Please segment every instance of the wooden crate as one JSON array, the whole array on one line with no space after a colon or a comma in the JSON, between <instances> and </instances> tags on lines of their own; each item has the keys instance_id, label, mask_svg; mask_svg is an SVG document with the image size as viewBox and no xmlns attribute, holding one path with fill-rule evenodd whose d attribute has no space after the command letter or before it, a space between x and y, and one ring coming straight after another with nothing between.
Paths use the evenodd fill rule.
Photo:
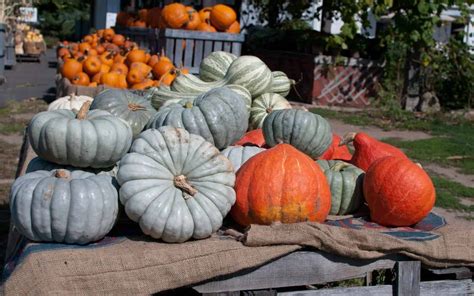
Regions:
<instances>
[{"instance_id":1,"label":"wooden crate","mask_svg":"<svg viewBox=\"0 0 474 296\"><path fill-rule=\"evenodd\" d=\"M158 49L157 29L147 28L136 28L132 27L128 28L117 27L115 29L116 33L121 34L133 41L137 43L140 48L148 49L152 53L156 53Z\"/></svg>"},{"instance_id":2,"label":"wooden crate","mask_svg":"<svg viewBox=\"0 0 474 296\"><path fill-rule=\"evenodd\" d=\"M164 30L158 30L158 51L164 50L165 54L172 60L175 65L182 66L189 69L191 73L195 74L199 72L199 66L203 58L215 51L223 51L230 52L240 57L242 45L245 38L243 34L213 33L186 30L166 29Z\"/></svg>"}]
</instances>

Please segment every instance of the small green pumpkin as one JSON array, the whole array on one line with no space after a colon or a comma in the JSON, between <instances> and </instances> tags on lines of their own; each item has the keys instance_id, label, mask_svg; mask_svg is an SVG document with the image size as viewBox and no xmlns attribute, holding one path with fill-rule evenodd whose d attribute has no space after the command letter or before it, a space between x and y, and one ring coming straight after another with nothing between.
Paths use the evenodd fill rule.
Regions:
<instances>
[{"instance_id":1,"label":"small green pumpkin","mask_svg":"<svg viewBox=\"0 0 474 296\"><path fill-rule=\"evenodd\" d=\"M316 160L326 176L331 192L331 206L330 215L342 215L351 214L358 210L362 205L364 201L363 192L363 178L365 174L364 171L351 164L338 160Z\"/></svg>"},{"instance_id":2,"label":"small green pumpkin","mask_svg":"<svg viewBox=\"0 0 474 296\"><path fill-rule=\"evenodd\" d=\"M285 143L290 144L299 150L310 156L314 160L325 152L332 142L332 135L331 128L327 120L316 114L307 111L294 109L284 109L273 111L265 118L263 125L263 132L266 144L271 147L275 146L280 143Z\"/></svg>"},{"instance_id":3,"label":"small green pumpkin","mask_svg":"<svg viewBox=\"0 0 474 296\"><path fill-rule=\"evenodd\" d=\"M200 65L199 72L199 76L202 81L209 82L219 80L225 77L226 72L233 61L238 58L234 54L222 51L217 51L210 53L207 57L203 59Z\"/></svg>"},{"instance_id":4,"label":"small green pumpkin","mask_svg":"<svg viewBox=\"0 0 474 296\"><path fill-rule=\"evenodd\" d=\"M86 102L77 114L70 110L63 109L41 112L34 116L28 127L28 137L32 147L38 156L48 161L63 165L71 165L77 167L82 167L105 168L113 166L129 150L132 140L132 130L128 123L104 110L92 110L88 112L90 102Z\"/></svg>"},{"instance_id":5,"label":"small green pumpkin","mask_svg":"<svg viewBox=\"0 0 474 296\"><path fill-rule=\"evenodd\" d=\"M254 129L262 128L263 122L266 117L274 110L291 109L292 107L286 99L280 95L275 93L265 93L256 98L252 103L252 106L250 110L250 126Z\"/></svg>"},{"instance_id":6,"label":"small green pumpkin","mask_svg":"<svg viewBox=\"0 0 474 296\"><path fill-rule=\"evenodd\" d=\"M106 89L97 95L94 99L90 108L93 109L99 109L107 111L116 116L128 122L132 129L134 137L138 135L143 129L149 120L156 111L152 106L149 101L138 95L134 94L127 90L113 89Z\"/></svg>"},{"instance_id":7,"label":"small green pumpkin","mask_svg":"<svg viewBox=\"0 0 474 296\"><path fill-rule=\"evenodd\" d=\"M223 149L240 139L246 132L248 125L248 118L249 114L244 101L240 95L226 87L219 87L211 90L197 97L193 103L189 102L184 106L179 104L171 104L160 109L147 125L148 129L169 125L178 128L183 128L191 133L199 135L216 146L219 149Z\"/></svg>"}]
</instances>

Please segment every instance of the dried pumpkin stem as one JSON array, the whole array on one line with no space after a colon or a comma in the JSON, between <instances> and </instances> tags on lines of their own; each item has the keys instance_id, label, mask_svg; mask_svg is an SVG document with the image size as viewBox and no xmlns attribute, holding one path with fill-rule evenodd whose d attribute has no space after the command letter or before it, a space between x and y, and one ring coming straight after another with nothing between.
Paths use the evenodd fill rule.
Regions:
<instances>
[{"instance_id":1,"label":"dried pumpkin stem","mask_svg":"<svg viewBox=\"0 0 474 296\"><path fill-rule=\"evenodd\" d=\"M266 113L270 113L274 110L270 107L266 108Z\"/></svg>"},{"instance_id":2,"label":"dried pumpkin stem","mask_svg":"<svg viewBox=\"0 0 474 296\"><path fill-rule=\"evenodd\" d=\"M187 199L194 195L198 193L198 191L189 184L186 177L183 175L178 175L180 176L175 176L174 181L174 186L185 192L191 196L186 196L185 194L184 198Z\"/></svg>"},{"instance_id":3,"label":"dried pumpkin stem","mask_svg":"<svg viewBox=\"0 0 474 296\"><path fill-rule=\"evenodd\" d=\"M88 112L92 102L90 101L86 101L88 102L84 102L76 116L77 119L82 120L86 118Z\"/></svg>"},{"instance_id":4,"label":"dried pumpkin stem","mask_svg":"<svg viewBox=\"0 0 474 296\"><path fill-rule=\"evenodd\" d=\"M186 109L191 109L193 107L193 103L191 102L186 102L184 106Z\"/></svg>"},{"instance_id":5,"label":"dried pumpkin stem","mask_svg":"<svg viewBox=\"0 0 474 296\"><path fill-rule=\"evenodd\" d=\"M128 105L128 109L132 111L145 110L147 109L143 106L138 104L131 103L129 104Z\"/></svg>"},{"instance_id":6,"label":"dried pumpkin stem","mask_svg":"<svg viewBox=\"0 0 474 296\"><path fill-rule=\"evenodd\" d=\"M332 166L329 168L333 171L337 171L336 172L343 170L345 168L350 166L351 165L345 162L338 162L336 163Z\"/></svg>"},{"instance_id":7,"label":"dried pumpkin stem","mask_svg":"<svg viewBox=\"0 0 474 296\"><path fill-rule=\"evenodd\" d=\"M345 134L342 140L339 144L338 146L342 146L352 142L353 141L354 141L356 134L355 132L349 132Z\"/></svg>"},{"instance_id":8,"label":"dried pumpkin stem","mask_svg":"<svg viewBox=\"0 0 474 296\"><path fill-rule=\"evenodd\" d=\"M57 178L68 179L70 178L70 173L66 170L63 169L59 169L55 171L54 176L55 177Z\"/></svg>"}]
</instances>

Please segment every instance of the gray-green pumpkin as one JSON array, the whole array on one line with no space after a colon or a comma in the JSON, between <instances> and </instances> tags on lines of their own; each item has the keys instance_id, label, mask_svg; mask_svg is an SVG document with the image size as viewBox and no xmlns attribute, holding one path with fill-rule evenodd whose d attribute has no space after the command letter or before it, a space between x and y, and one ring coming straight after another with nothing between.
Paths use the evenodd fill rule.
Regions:
<instances>
[{"instance_id":1,"label":"gray-green pumpkin","mask_svg":"<svg viewBox=\"0 0 474 296\"><path fill-rule=\"evenodd\" d=\"M229 146L221 152L221 154L228 158L232 163L234 168L234 171L237 172L240 167L249 159L255 155L266 150L267 149L263 148L252 146Z\"/></svg>"},{"instance_id":2,"label":"gray-green pumpkin","mask_svg":"<svg viewBox=\"0 0 474 296\"><path fill-rule=\"evenodd\" d=\"M280 143L285 143L290 144L299 150L310 156L311 158L315 159L324 153L330 145L332 141L332 137L331 128L327 120L316 114L307 111L294 109L274 110L266 117L263 123L263 133L267 145L271 147L275 146Z\"/></svg>"},{"instance_id":3,"label":"gray-green pumpkin","mask_svg":"<svg viewBox=\"0 0 474 296\"><path fill-rule=\"evenodd\" d=\"M93 109L99 109L107 111L116 116L128 122L132 129L134 137L138 135L143 129L149 120L156 112L156 111L148 100L127 90L113 89L107 89L96 95L90 108Z\"/></svg>"},{"instance_id":4,"label":"gray-green pumpkin","mask_svg":"<svg viewBox=\"0 0 474 296\"><path fill-rule=\"evenodd\" d=\"M219 87L211 90L197 97L193 103L189 102L184 106L179 104L171 104L166 107L161 108L149 122L146 128L157 128L168 125L179 128L183 128L192 133L202 136L205 140L210 142L219 149L223 149L240 139L246 132L248 125L248 118L249 114L244 101L240 95L226 87Z\"/></svg>"},{"instance_id":5,"label":"gray-green pumpkin","mask_svg":"<svg viewBox=\"0 0 474 296\"><path fill-rule=\"evenodd\" d=\"M23 175L13 183L10 198L10 208L12 221L21 234L34 241L86 244L103 238L112 228L116 220L118 212L118 196L117 189L113 186L111 177L104 174L98 175L78 170L70 172L62 169L50 171L37 171Z\"/></svg>"},{"instance_id":6,"label":"gray-green pumpkin","mask_svg":"<svg viewBox=\"0 0 474 296\"><path fill-rule=\"evenodd\" d=\"M199 72L199 76L201 80L207 82L219 80L225 77L226 72L233 61L238 58L234 54L222 51L217 51L210 53L207 57L203 59L200 65Z\"/></svg>"},{"instance_id":7,"label":"gray-green pumpkin","mask_svg":"<svg viewBox=\"0 0 474 296\"><path fill-rule=\"evenodd\" d=\"M82 167L105 168L115 165L129 149L132 141L132 131L128 123L104 110L92 110L88 112L90 102L86 102L77 114L70 110L58 110L41 112L34 116L28 127L28 135L30 144L37 155L46 160L55 163L63 165L71 165L77 167Z\"/></svg>"},{"instance_id":8,"label":"gray-green pumpkin","mask_svg":"<svg viewBox=\"0 0 474 296\"><path fill-rule=\"evenodd\" d=\"M351 214L358 210L364 201L363 192L363 183L364 171L351 164L338 160L317 160L317 162L323 171L330 187L331 195L331 206L330 215L342 215Z\"/></svg>"},{"instance_id":9,"label":"gray-green pumpkin","mask_svg":"<svg viewBox=\"0 0 474 296\"><path fill-rule=\"evenodd\" d=\"M250 111L250 124L251 128L255 129L262 128L263 122L266 117L274 110L291 109L292 107L288 101L282 96L276 93L265 93L256 98L252 103Z\"/></svg>"},{"instance_id":10,"label":"gray-green pumpkin","mask_svg":"<svg viewBox=\"0 0 474 296\"><path fill-rule=\"evenodd\" d=\"M225 157L220 154L219 150L200 136L191 134L187 130L165 126L158 129L147 130L140 134L133 144L129 153L122 158L117 176L120 186L120 201L124 205L126 213L131 220L138 222L143 232L157 239L161 239L166 242L183 242L191 238L200 239L208 237L220 227L224 218L237 198L234 189L235 176L231 162Z\"/></svg>"},{"instance_id":11,"label":"gray-green pumpkin","mask_svg":"<svg viewBox=\"0 0 474 296\"><path fill-rule=\"evenodd\" d=\"M115 177L118 169L118 166L115 165L111 167L107 168L96 169L92 168L79 168L68 165L62 165L50 162L39 157L34 157L28 164L26 169L26 173L29 173L41 170L49 171L59 169L64 169L70 171L81 170L89 172L96 174L106 174L112 177Z\"/></svg>"}]
</instances>

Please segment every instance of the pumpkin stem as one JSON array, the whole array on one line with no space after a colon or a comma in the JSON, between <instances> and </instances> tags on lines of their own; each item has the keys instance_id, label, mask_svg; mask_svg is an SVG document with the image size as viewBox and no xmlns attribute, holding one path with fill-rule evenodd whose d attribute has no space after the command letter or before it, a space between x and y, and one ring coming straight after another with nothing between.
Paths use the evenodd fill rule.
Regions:
<instances>
[{"instance_id":1,"label":"pumpkin stem","mask_svg":"<svg viewBox=\"0 0 474 296\"><path fill-rule=\"evenodd\" d=\"M186 177L187 176L181 175L174 177L174 186L178 188L186 193L191 196L184 195L184 199L188 199L198 193L198 191L189 184Z\"/></svg>"},{"instance_id":2,"label":"pumpkin stem","mask_svg":"<svg viewBox=\"0 0 474 296\"><path fill-rule=\"evenodd\" d=\"M70 96L69 101L72 101L76 99L76 97L75 93L72 93L68 96Z\"/></svg>"},{"instance_id":3,"label":"pumpkin stem","mask_svg":"<svg viewBox=\"0 0 474 296\"><path fill-rule=\"evenodd\" d=\"M346 145L351 142L354 141L356 134L355 132L349 132L345 134L342 140L339 144L338 146L341 146Z\"/></svg>"},{"instance_id":4,"label":"pumpkin stem","mask_svg":"<svg viewBox=\"0 0 474 296\"><path fill-rule=\"evenodd\" d=\"M422 165L420 163L416 162L415 165L416 165L422 169L423 169Z\"/></svg>"},{"instance_id":5,"label":"pumpkin stem","mask_svg":"<svg viewBox=\"0 0 474 296\"><path fill-rule=\"evenodd\" d=\"M88 102L84 102L81 107L76 116L76 119L82 120L86 118L88 112L91 104L93 102L89 101L86 101Z\"/></svg>"},{"instance_id":6,"label":"pumpkin stem","mask_svg":"<svg viewBox=\"0 0 474 296\"><path fill-rule=\"evenodd\" d=\"M185 103L184 107L187 109L191 109L193 107L193 103L189 101Z\"/></svg>"},{"instance_id":7,"label":"pumpkin stem","mask_svg":"<svg viewBox=\"0 0 474 296\"><path fill-rule=\"evenodd\" d=\"M266 113L270 113L274 110L273 109L272 107L268 107L267 109L266 107Z\"/></svg>"},{"instance_id":8,"label":"pumpkin stem","mask_svg":"<svg viewBox=\"0 0 474 296\"><path fill-rule=\"evenodd\" d=\"M351 165L345 162L341 161L339 162L337 162L332 166L329 168L333 171L337 171L336 172L343 170L345 168L350 166Z\"/></svg>"},{"instance_id":9,"label":"pumpkin stem","mask_svg":"<svg viewBox=\"0 0 474 296\"><path fill-rule=\"evenodd\" d=\"M147 109L145 107L138 104L133 103L129 103L128 105L128 109L132 111L145 110Z\"/></svg>"},{"instance_id":10,"label":"pumpkin stem","mask_svg":"<svg viewBox=\"0 0 474 296\"><path fill-rule=\"evenodd\" d=\"M59 178L65 179L69 179L70 177L70 172L66 170L62 169L57 169L54 174L54 177Z\"/></svg>"}]
</instances>

